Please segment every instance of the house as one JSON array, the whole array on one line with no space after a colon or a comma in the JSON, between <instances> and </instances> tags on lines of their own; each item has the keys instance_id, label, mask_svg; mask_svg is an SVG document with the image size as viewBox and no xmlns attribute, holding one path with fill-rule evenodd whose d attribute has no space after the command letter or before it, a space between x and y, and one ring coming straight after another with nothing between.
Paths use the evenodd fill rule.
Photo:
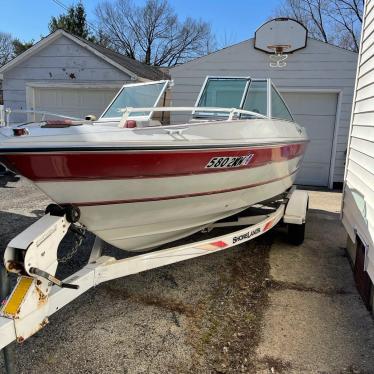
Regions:
<instances>
[{"instance_id":1,"label":"house","mask_svg":"<svg viewBox=\"0 0 374 374\"><path fill-rule=\"evenodd\" d=\"M364 21L363 25L354 99L349 136L346 166L342 211L342 221L348 233L348 251L354 267L355 280L359 291L368 308L372 309L374 302L373 298L374 292L373 284L374 280L374 101L373 97L374 87L374 57L373 53L374 39L373 29L374 25L374 2L366 2Z\"/></svg>"},{"instance_id":2,"label":"house","mask_svg":"<svg viewBox=\"0 0 374 374\"><path fill-rule=\"evenodd\" d=\"M304 164L296 182L300 184L330 187L341 185L343 181L347 143L357 61L357 53L340 48L311 38L306 38L306 46L288 54L287 65L281 68L269 67L269 55L263 51L255 48L255 37L170 69L170 75L174 82L172 97L173 106L193 106L206 76L249 76L253 78L271 78L280 91L297 122L306 127L309 136L311 140L304 160ZM289 44L286 39L282 44Z\"/></svg>"},{"instance_id":3,"label":"house","mask_svg":"<svg viewBox=\"0 0 374 374\"><path fill-rule=\"evenodd\" d=\"M3 89L4 107L14 109L30 109L62 114L81 118L88 114L100 115L110 102L120 87L127 82L138 82L163 79L168 75L154 67L149 66L61 30L57 31L42 39L32 47L0 68L0 79L3 79ZM26 115L13 113L10 121L17 122L25 120Z\"/></svg>"}]
</instances>

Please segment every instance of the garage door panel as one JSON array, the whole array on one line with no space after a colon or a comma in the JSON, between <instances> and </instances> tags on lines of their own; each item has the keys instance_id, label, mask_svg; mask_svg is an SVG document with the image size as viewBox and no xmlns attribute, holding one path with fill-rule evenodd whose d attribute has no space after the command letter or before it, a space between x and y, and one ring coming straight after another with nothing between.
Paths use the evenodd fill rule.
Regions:
<instances>
[{"instance_id":1,"label":"garage door panel","mask_svg":"<svg viewBox=\"0 0 374 374\"><path fill-rule=\"evenodd\" d=\"M316 181L324 181L325 185L327 185L328 181L329 166L323 163L306 163L298 175L297 180L297 184L304 185L321 185L316 183ZM327 179L325 178L327 174Z\"/></svg>"},{"instance_id":2,"label":"garage door panel","mask_svg":"<svg viewBox=\"0 0 374 374\"><path fill-rule=\"evenodd\" d=\"M325 156L330 154L331 150L331 143L325 140L320 140L322 141L314 140L313 145L309 144L309 146L313 146L313 151L309 153L307 149L307 151L304 158L304 164L308 163L309 162L315 162L328 163L329 166L331 162L325 162L328 161Z\"/></svg>"},{"instance_id":3,"label":"garage door panel","mask_svg":"<svg viewBox=\"0 0 374 374\"><path fill-rule=\"evenodd\" d=\"M333 93L305 93L301 92L299 93L281 93L290 108L295 115L302 114L300 115L307 114L307 115L311 113L311 106L319 110L315 114L324 115L331 115L335 116L336 112L337 94Z\"/></svg>"},{"instance_id":4,"label":"garage door panel","mask_svg":"<svg viewBox=\"0 0 374 374\"><path fill-rule=\"evenodd\" d=\"M36 110L43 111L59 114L78 118L84 118L87 114L92 114L89 109L85 110L84 108L76 109L78 108L69 108L63 107L65 108L57 107L40 107Z\"/></svg>"},{"instance_id":5,"label":"garage door panel","mask_svg":"<svg viewBox=\"0 0 374 374\"><path fill-rule=\"evenodd\" d=\"M35 90L35 103L57 103L58 101L57 96L57 92L55 91L49 91L49 92L45 90Z\"/></svg>"},{"instance_id":6,"label":"garage door panel","mask_svg":"<svg viewBox=\"0 0 374 374\"><path fill-rule=\"evenodd\" d=\"M99 94L95 91L91 90L87 91L86 91L85 95L80 97L81 98L83 105L89 105L91 104L93 100L100 100L99 102L103 105L108 106L108 105L112 100L114 96L117 92L117 90L101 90Z\"/></svg>"},{"instance_id":7,"label":"garage door panel","mask_svg":"<svg viewBox=\"0 0 374 374\"><path fill-rule=\"evenodd\" d=\"M317 139L327 139L330 141L333 136L334 126L330 125L335 123L335 116L328 116L312 115L308 115L293 115L295 121L299 123L305 127L307 131L309 137L314 140Z\"/></svg>"},{"instance_id":8,"label":"garage door panel","mask_svg":"<svg viewBox=\"0 0 374 374\"><path fill-rule=\"evenodd\" d=\"M101 115L104 110L114 97L118 90L115 88L102 88L94 87L90 88L74 87L61 87L57 88L43 87L33 88L33 98L28 96L28 107L37 110L46 111L70 116L83 118L86 114L93 114L97 116Z\"/></svg>"},{"instance_id":9,"label":"garage door panel","mask_svg":"<svg viewBox=\"0 0 374 374\"><path fill-rule=\"evenodd\" d=\"M298 123L306 128L310 141L305 156L302 168L295 183L308 185L327 186L329 181L330 167L332 148L336 115L337 101L337 94L333 93L323 93L292 92L282 94L295 119Z\"/></svg>"}]
</instances>

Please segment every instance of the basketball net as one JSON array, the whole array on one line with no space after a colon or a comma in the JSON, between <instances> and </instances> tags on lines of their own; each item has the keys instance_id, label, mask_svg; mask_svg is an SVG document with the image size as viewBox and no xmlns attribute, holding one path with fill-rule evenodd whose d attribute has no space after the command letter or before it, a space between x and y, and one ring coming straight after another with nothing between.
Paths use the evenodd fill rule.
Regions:
<instances>
[{"instance_id":1,"label":"basketball net","mask_svg":"<svg viewBox=\"0 0 374 374\"><path fill-rule=\"evenodd\" d=\"M282 53L287 49L291 48L291 45L269 45L268 48L273 50L275 52L269 56L269 57L271 61L269 64L270 67L275 68L282 68L286 66L287 64L285 60L288 58L288 54Z\"/></svg>"}]
</instances>

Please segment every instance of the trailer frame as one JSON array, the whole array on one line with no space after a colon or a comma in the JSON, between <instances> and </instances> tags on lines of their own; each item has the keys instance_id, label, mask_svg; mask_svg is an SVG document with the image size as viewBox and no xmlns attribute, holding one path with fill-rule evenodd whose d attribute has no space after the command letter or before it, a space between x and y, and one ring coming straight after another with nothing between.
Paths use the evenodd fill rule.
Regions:
<instances>
[{"instance_id":1,"label":"trailer frame","mask_svg":"<svg viewBox=\"0 0 374 374\"><path fill-rule=\"evenodd\" d=\"M20 272L16 286L2 307L0 321L0 349L4 349L14 341L22 342L44 327L48 322L49 317L90 289L104 282L152 269L224 250L253 239L267 232L281 221L290 225L305 225L308 202L308 195L306 191L297 190L293 187L276 201L271 204L259 206L262 214L253 216L239 217L234 221L220 221L207 226L204 231L209 231L219 227L242 227L228 233L199 241L144 253L123 259L102 255L103 241L97 237L91 250L91 254L87 264L62 282L54 277L57 267L57 247L72 224L63 216L54 216L48 213L17 236L9 244L4 255L5 265L8 271ZM13 264L20 251L25 254L25 261L22 272Z\"/></svg>"}]
</instances>

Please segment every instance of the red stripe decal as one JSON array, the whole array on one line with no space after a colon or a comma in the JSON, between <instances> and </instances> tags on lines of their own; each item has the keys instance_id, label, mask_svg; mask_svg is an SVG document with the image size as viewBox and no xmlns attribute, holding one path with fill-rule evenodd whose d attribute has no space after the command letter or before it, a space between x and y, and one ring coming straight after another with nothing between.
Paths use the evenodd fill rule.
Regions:
<instances>
[{"instance_id":1,"label":"red stripe decal","mask_svg":"<svg viewBox=\"0 0 374 374\"><path fill-rule=\"evenodd\" d=\"M262 166L271 162L279 162L288 160L303 155L307 143L293 143L295 144L280 145L269 147L257 147L222 149L181 150L157 151L140 151L128 152L124 151L112 152L103 151L99 152L44 153L25 153L0 155L1 160L9 167L33 181L57 181L80 180L122 179L133 178L148 178L178 176L194 174L224 172ZM214 158L243 157L251 155L248 163L235 167L207 168L208 163Z\"/></svg>"},{"instance_id":2,"label":"red stripe decal","mask_svg":"<svg viewBox=\"0 0 374 374\"><path fill-rule=\"evenodd\" d=\"M264 232L270 229L273 225L273 220L272 220L268 222L267 222L263 229L263 233Z\"/></svg>"},{"instance_id":3,"label":"red stripe decal","mask_svg":"<svg viewBox=\"0 0 374 374\"><path fill-rule=\"evenodd\" d=\"M211 243L213 245L220 248L224 248L228 245L223 241L219 241Z\"/></svg>"}]
</instances>

